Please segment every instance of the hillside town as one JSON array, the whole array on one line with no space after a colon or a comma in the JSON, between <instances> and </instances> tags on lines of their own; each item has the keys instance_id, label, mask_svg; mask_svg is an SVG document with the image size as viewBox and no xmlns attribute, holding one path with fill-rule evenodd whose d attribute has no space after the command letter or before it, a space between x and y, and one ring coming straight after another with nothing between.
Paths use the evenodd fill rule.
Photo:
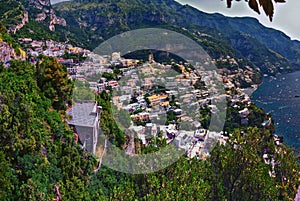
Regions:
<instances>
[{"instance_id":1,"label":"hillside town","mask_svg":"<svg viewBox=\"0 0 300 201\"><path fill-rule=\"evenodd\" d=\"M191 1L163 0L57 0L2 0L0 9L0 200L151 200L195 200L199 201L214 200L291 200L300 201L300 149L298 115L300 91L300 43L292 30L277 26L281 14L274 16L280 6L275 2L286 4L288 9L295 6L283 0L273 0L227 1L224 8L232 11L232 17L214 2L197 4ZM233 7L242 4L276 24L267 23L254 13L239 17ZM217 13L210 12L218 7Z\"/></svg>"},{"instance_id":2,"label":"hillside town","mask_svg":"<svg viewBox=\"0 0 300 201\"><path fill-rule=\"evenodd\" d=\"M18 42L26 51L21 50L20 57L16 55L11 47L2 42L2 56L1 60L7 67L12 59L26 59L33 63L38 62L40 55L58 58L58 62L66 66L69 78L78 82L88 83L90 89L95 93L100 93L104 91L114 94L112 102L117 108L117 112L125 111L130 122L130 125L121 125L133 132L135 136L127 136L127 141L125 145L127 154L134 155L141 146L156 146L152 141L159 136L166 140L168 144L173 144L179 149L184 150L186 157L191 158L206 159L212 147L217 143L224 144L228 141L230 133L221 129L210 128L209 124L204 126L201 120L201 109L208 109L210 115L221 112L217 105L218 102L231 101L229 107L236 109L239 115L241 125L247 126L251 108L250 92L256 90L255 77L255 70L248 66L240 69L238 62L233 58L228 57L217 60L206 61L203 65L210 66L219 63L232 66L232 70L225 68L217 68L213 70L205 70L205 66L200 70L191 69L188 63L178 63L174 62L165 64L159 63L155 61L151 52L147 61L142 62L136 59L125 59L117 52L107 55L98 55L88 50L59 42L51 41L39 41L28 38L21 38ZM86 103L76 103L67 113L75 119L68 122L72 126L82 127L86 129L77 129L76 133L85 148L95 155L97 149L98 131L101 118L101 109L95 109L95 102L85 100ZM273 167L270 171L270 176L274 175L274 162L266 152L263 157L266 164L272 163ZM88 120L77 120L78 113L91 119L87 126L82 124ZM264 120L262 127L268 127L272 123L270 118ZM89 113L83 114L87 107L96 114L96 118ZM136 136L140 141L141 145L137 145L132 141ZM274 139L278 144L283 141L275 135ZM219 83L223 85L221 90L216 89ZM114 74L117 67L118 74ZM198 110L199 114L194 112ZM98 123L94 125L94 121Z\"/></svg>"}]
</instances>

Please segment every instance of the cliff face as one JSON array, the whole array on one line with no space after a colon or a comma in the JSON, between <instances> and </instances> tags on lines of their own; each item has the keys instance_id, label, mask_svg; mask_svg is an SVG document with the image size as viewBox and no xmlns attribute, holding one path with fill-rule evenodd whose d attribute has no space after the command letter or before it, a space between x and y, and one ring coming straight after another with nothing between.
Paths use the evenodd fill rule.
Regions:
<instances>
[{"instance_id":1,"label":"cliff face","mask_svg":"<svg viewBox=\"0 0 300 201\"><path fill-rule=\"evenodd\" d=\"M14 48L9 44L5 42L0 38L0 62L4 63L5 66L7 66L9 65L9 61L14 60L25 60L26 58L26 54L23 50L19 49L18 48L19 53L17 54Z\"/></svg>"},{"instance_id":2,"label":"cliff face","mask_svg":"<svg viewBox=\"0 0 300 201\"><path fill-rule=\"evenodd\" d=\"M28 21L28 12L27 14L25 8L20 1L12 0L0 0L0 21L6 26L9 31L14 33L25 25Z\"/></svg>"},{"instance_id":3,"label":"cliff face","mask_svg":"<svg viewBox=\"0 0 300 201\"><path fill-rule=\"evenodd\" d=\"M27 23L31 21L35 21L40 22L49 27L50 30L54 31L56 25L66 26L66 21L62 18L57 16L51 5L50 0L0 0L0 19L3 23L8 29L12 33L16 33L20 29Z\"/></svg>"},{"instance_id":4,"label":"cliff face","mask_svg":"<svg viewBox=\"0 0 300 201\"><path fill-rule=\"evenodd\" d=\"M55 13L53 9L51 9L50 12L50 17L49 28L51 31L55 31L55 25L67 26L66 25L66 20L64 18L58 17Z\"/></svg>"},{"instance_id":5,"label":"cliff face","mask_svg":"<svg viewBox=\"0 0 300 201\"><path fill-rule=\"evenodd\" d=\"M20 23L15 26L13 26L9 28L9 32L11 32L15 34L16 34L16 32L22 28L24 25L25 27L26 22L27 24L29 20L28 17L28 12L25 12L23 17Z\"/></svg>"},{"instance_id":6,"label":"cliff face","mask_svg":"<svg viewBox=\"0 0 300 201\"><path fill-rule=\"evenodd\" d=\"M66 26L66 22L65 19L62 18L57 16L55 12L52 8L50 0L25 0L23 4L28 12L29 14L29 20L33 20L38 22L42 22L44 24L48 26L51 31L55 31L55 25L57 25Z\"/></svg>"}]
</instances>

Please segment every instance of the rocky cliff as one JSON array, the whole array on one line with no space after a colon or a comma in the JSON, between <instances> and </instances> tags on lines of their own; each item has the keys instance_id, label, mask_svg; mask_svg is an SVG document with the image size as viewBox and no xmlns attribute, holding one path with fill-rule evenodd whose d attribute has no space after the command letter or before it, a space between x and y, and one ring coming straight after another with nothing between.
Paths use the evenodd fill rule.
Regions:
<instances>
[{"instance_id":1,"label":"rocky cliff","mask_svg":"<svg viewBox=\"0 0 300 201\"><path fill-rule=\"evenodd\" d=\"M16 25L14 25L10 27L9 28L9 32L16 34L16 32L26 25L26 22L27 24L29 20L28 17L28 12L24 12L24 15L20 23Z\"/></svg>"},{"instance_id":2,"label":"rocky cliff","mask_svg":"<svg viewBox=\"0 0 300 201\"><path fill-rule=\"evenodd\" d=\"M25 60L26 58L26 54L22 49L18 48L17 51L11 45L6 42L4 42L0 37L0 64L1 62L5 65L3 66L8 66L10 61L13 60Z\"/></svg>"},{"instance_id":3,"label":"rocky cliff","mask_svg":"<svg viewBox=\"0 0 300 201\"><path fill-rule=\"evenodd\" d=\"M56 25L66 26L66 21L62 17L58 17L53 9L51 5L50 0L0 0L0 19L10 32L15 34L19 30L27 24L28 22L33 21L40 22L47 26L50 30L54 31Z\"/></svg>"},{"instance_id":4,"label":"rocky cliff","mask_svg":"<svg viewBox=\"0 0 300 201\"><path fill-rule=\"evenodd\" d=\"M51 31L55 31L55 25L67 26L66 25L66 21L62 17L58 17L52 7L51 4L50 0L24 0L23 4L28 12L29 14L29 19L32 20L39 22L41 22L46 25L48 26Z\"/></svg>"}]
</instances>

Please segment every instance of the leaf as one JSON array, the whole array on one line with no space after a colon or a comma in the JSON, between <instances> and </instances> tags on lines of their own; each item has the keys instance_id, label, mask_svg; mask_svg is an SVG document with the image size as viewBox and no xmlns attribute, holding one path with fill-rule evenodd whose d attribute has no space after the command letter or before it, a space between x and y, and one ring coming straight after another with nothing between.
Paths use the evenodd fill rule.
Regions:
<instances>
[{"instance_id":1,"label":"leaf","mask_svg":"<svg viewBox=\"0 0 300 201\"><path fill-rule=\"evenodd\" d=\"M272 20L274 13L274 8L272 0L260 0L260 4L262 1L262 5L263 9L264 10L266 15L269 16L270 21L272 21Z\"/></svg>"},{"instance_id":2,"label":"leaf","mask_svg":"<svg viewBox=\"0 0 300 201\"><path fill-rule=\"evenodd\" d=\"M249 7L259 14L260 14L260 13L257 1L255 0L249 0L248 5L249 3Z\"/></svg>"},{"instance_id":3,"label":"leaf","mask_svg":"<svg viewBox=\"0 0 300 201\"><path fill-rule=\"evenodd\" d=\"M259 3L261 7L264 3L264 0L259 0Z\"/></svg>"},{"instance_id":4,"label":"leaf","mask_svg":"<svg viewBox=\"0 0 300 201\"><path fill-rule=\"evenodd\" d=\"M227 0L227 8L231 8L232 2L232 0Z\"/></svg>"}]
</instances>

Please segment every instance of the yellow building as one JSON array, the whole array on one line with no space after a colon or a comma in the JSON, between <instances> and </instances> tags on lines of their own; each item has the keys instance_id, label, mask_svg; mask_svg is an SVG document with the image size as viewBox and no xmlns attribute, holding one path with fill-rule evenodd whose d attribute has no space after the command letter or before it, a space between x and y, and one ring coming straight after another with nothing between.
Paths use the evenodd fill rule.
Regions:
<instances>
[{"instance_id":1,"label":"yellow building","mask_svg":"<svg viewBox=\"0 0 300 201\"><path fill-rule=\"evenodd\" d=\"M154 104L159 104L161 102L165 102L166 100L169 96L168 94L164 94L160 95L155 94L153 95L148 97L149 100L151 104L156 105Z\"/></svg>"}]
</instances>

